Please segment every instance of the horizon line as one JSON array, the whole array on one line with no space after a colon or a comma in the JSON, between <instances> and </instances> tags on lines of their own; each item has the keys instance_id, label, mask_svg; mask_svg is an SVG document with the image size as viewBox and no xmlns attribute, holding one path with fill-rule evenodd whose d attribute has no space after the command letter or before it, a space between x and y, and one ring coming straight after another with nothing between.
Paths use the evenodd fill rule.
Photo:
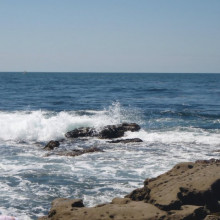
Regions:
<instances>
[{"instance_id":1,"label":"horizon line","mask_svg":"<svg viewBox=\"0 0 220 220\"><path fill-rule=\"evenodd\" d=\"M120 72L112 71L114 72L91 71L92 72L84 71L0 71L0 73L31 73L101 73L99 74L104 73L129 73L146 74L177 74L220 74L220 72L134 72L126 72L118 71Z\"/></svg>"}]
</instances>

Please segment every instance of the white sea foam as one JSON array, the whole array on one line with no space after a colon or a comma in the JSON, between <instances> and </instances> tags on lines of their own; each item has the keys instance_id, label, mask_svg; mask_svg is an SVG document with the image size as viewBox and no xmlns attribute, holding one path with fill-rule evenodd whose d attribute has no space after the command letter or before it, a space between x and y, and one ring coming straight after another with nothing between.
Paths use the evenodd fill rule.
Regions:
<instances>
[{"instance_id":1,"label":"white sea foam","mask_svg":"<svg viewBox=\"0 0 220 220\"><path fill-rule=\"evenodd\" d=\"M92 115L86 115L88 114L81 115L74 111L70 112L65 111L57 113L45 111L27 111L5 112L0 112L0 126L1 124L0 137L0 141L7 141L11 140L18 141L22 140L25 141L47 141L53 139L58 139L63 138L66 132L72 129L87 126L99 128L109 124L115 124L120 123L123 121L135 121L131 119L134 115L123 112L124 110L120 109L120 106L114 106L107 110L103 111L92 111ZM165 131L161 130L157 130L147 131L142 129L138 132L127 132L124 138L140 138L146 142L151 143L159 142L167 144L177 142L182 142L202 144L211 144L215 145L219 144L220 133L206 131L206 130L195 128L190 128L184 129L180 128L176 128L172 130Z\"/></svg>"},{"instance_id":2,"label":"white sea foam","mask_svg":"<svg viewBox=\"0 0 220 220\"><path fill-rule=\"evenodd\" d=\"M13 215L13 216L18 218L22 220L32 220L31 218L23 213L18 213L17 210L18 209L10 208L5 209L4 207L0 207L0 214L9 216Z\"/></svg>"},{"instance_id":3,"label":"white sea foam","mask_svg":"<svg viewBox=\"0 0 220 220\"><path fill-rule=\"evenodd\" d=\"M125 120L128 121L132 118L131 113L121 108L119 103L115 103L114 105L105 110L101 111L85 111L83 115L79 112L69 111L70 112L64 111L58 113L45 111L26 111L4 112L0 112L0 123L1 127L0 134L0 140L7 141L11 140L38 141L47 141L53 139L58 139L63 137L66 132L72 129L86 126L98 128L110 124L116 124L121 122Z\"/></svg>"},{"instance_id":4,"label":"white sea foam","mask_svg":"<svg viewBox=\"0 0 220 220\"><path fill-rule=\"evenodd\" d=\"M22 146L16 146L16 152L12 157L10 154L15 148L12 146L7 147L3 145L1 149L5 149L5 155L0 155L1 162L0 169L3 179L0 184L0 192L3 198L6 197L9 208L6 213L3 207L0 211L5 214L11 213L24 219L29 219L27 216L41 216L49 211L50 203L54 198L61 197L83 198L86 205L91 206L105 202L110 202L115 196L122 197L130 192L135 188L142 187L144 178L151 177L155 177L170 168L175 164L181 161L192 161L198 159L208 159L211 155L206 155L207 149L193 145L189 142L182 146L175 143L178 139L175 139L167 145L160 141L165 139L153 137L150 142L145 141L137 146L131 145L112 145L106 146L105 152L100 153L88 154L78 157L73 158L69 157L40 157L33 153L33 149L29 148L22 148ZM146 131L141 130L140 132L131 133L127 133L128 137L131 135L142 137L151 133ZM35 149L36 153L40 150Z\"/></svg>"},{"instance_id":5,"label":"white sea foam","mask_svg":"<svg viewBox=\"0 0 220 220\"><path fill-rule=\"evenodd\" d=\"M161 143L165 144L182 143L192 143L196 144L215 145L213 146L219 145L220 136L220 132L212 132L197 128L189 128L185 129L181 128L174 128L176 129L165 131L157 130L149 131L143 130L143 129L138 132L126 132L125 136L123 137L124 139L129 138L139 138L148 143Z\"/></svg>"},{"instance_id":6,"label":"white sea foam","mask_svg":"<svg viewBox=\"0 0 220 220\"><path fill-rule=\"evenodd\" d=\"M46 111L30 111L0 112L0 138L1 142L0 153L0 170L1 174L0 193L5 200L4 207L0 207L0 212L4 214L13 214L23 219L28 220L47 213L50 207L50 203L54 198L61 197L83 198L85 204L91 206L105 202L110 202L113 197L119 196L123 196L130 192L135 188L141 187L145 178L154 177L166 171L178 162L187 161L193 161L199 159L209 159L215 155L214 150L218 149L220 141L220 134L218 130L208 130L197 128L187 127L177 127L167 130L162 128L157 130L143 129L137 132L127 132L123 138L140 138L145 142L136 144L112 144L106 143L106 140L99 140L93 139L86 142L88 146L96 144L96 146L104 149L104 152L99 153L87 154L77 157L62 157L58 156L44 157L45 152L38 148L31 145L35 141L46 141L52 139L62 138L67 131L82 126L90 126L99 128L108 124L115 124L127 121L142 123L137 113L121 108L119 103L117 103L102 111L65 111L57 113ZM24 140L25 142L12 143L18 140Z\"/></svg>"}]
</instances>

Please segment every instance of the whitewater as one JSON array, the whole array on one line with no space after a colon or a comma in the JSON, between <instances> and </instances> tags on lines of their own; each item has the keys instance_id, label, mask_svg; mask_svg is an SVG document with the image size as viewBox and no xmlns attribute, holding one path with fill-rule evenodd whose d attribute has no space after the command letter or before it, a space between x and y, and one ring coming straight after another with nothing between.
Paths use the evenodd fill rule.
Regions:
<instances>
[{"instance_id":1,"label":"whitewater","mask_svg":"<svg viewBox=\"0 0 220 220\"><path fill-rule=\"evenodd\" d=\"M25 220L36 219L48 212L52 200L59 197L72 198L82 198L87 206L92 206L99 203L108 202L115 197L123 197L134 189L142 186L143 182L146 178L154 177L166 171L178 162L191 161L202 159L219 158L220 138L220 110L219 106L220 88L220 75L204 74L199 75L155 74L91 74L34 73L27 76L17 73L2 73L0 91L0 184L0 214L13 215ZM62 143L56 151L82 149L95 146L104 151L74 157L70 157L54 155L46 156L47 152L43 148L49 140L60 140L65 138L65 133L78 127L93 127L98 130L107 125L119 124L124 122L135 122L141 126L141 130L137 132L126 132L123 138L141 138L143 143L117 144L111 144L106 140L102 140L95 138L83 139ZM50 87L47 86L50 80Z\"/></svg>"}]
</instances>

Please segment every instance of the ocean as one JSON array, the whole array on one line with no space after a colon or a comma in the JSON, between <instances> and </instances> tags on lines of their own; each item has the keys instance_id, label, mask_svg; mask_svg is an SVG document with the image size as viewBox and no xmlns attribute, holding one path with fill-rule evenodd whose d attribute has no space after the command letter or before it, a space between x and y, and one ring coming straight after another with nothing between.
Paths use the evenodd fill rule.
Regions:
<instances>
[{"instance_id":1,"label":"ocean","mask_svg":"<svg viewBox=\"0 0 220 220\"><path fill-rule=\"evenodd\" d=\"M86 206L91 206L101 203L109 202L115 197L123 197L134 189L143 186L143 181L147 178L155 177L171 168L177 163L202 159L219 158L220 142L220 74L198 74L137 73L13 73L0 73L0 210L0 214L16 216L23 220L36 219L49 211L52 200L58 197L73 198L82 198ZM76 140L71 143L62 143L56 151L64 150L83 149L93 146L100 148L104 152L97 152L74 157L60 156L56 155L46 156L47 152L43 148L48 141L63 139L66 132L76 128L88 126L99 129L106 125L118 124L124 122L135 122L141 126L141 130L137 132L126 132L124 138L141 138L143 143L117 144L111 144L106 141L95 138Z\"/></svg>"}]
</instances>

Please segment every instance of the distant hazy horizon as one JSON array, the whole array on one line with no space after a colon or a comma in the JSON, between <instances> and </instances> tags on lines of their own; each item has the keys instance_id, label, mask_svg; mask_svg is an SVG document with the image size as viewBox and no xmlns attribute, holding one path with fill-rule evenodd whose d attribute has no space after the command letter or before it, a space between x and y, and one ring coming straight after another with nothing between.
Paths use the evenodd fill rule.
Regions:
<instances>
[{"instance_id":1,"label":"distant hazy horizon","mask_svg":"<svg viewBox=\"0 0 220 220\"><path fill-rule=\"evenodd\" d=\"M48 73L52 73L69 74L79 73L84 74L89 73L94 74L92 73L103 74L220 74L220 72L103 72L93 72L73 71L28 71L25 73L23 72L25 71L0 71L0 73L6 74L9 73L28 74L35 73L43 73L41 74Z\"/></svg>"}]
</instances>

